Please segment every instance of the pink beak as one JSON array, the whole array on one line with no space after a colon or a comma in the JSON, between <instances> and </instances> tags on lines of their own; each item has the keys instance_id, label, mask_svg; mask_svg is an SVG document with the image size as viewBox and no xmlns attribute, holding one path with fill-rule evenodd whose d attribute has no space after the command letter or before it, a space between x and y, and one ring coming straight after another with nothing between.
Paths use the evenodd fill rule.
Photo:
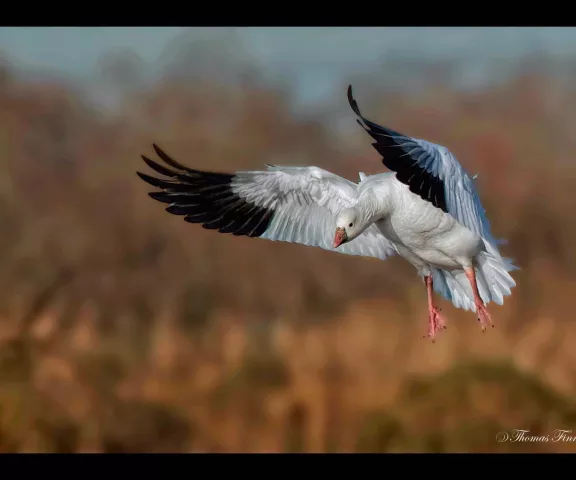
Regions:
<instances>
[{"instance_id":1,"label":"pink beak","mask_svg":"<svg viewBox=\"0 0 576 480\"><path fill-rule=\"evenodd\" d=\"M347 240L347 235L345 229L341 228L337 228L336 231L333 245L333 249L338 247Z\"/></svg>"}]
</instances>

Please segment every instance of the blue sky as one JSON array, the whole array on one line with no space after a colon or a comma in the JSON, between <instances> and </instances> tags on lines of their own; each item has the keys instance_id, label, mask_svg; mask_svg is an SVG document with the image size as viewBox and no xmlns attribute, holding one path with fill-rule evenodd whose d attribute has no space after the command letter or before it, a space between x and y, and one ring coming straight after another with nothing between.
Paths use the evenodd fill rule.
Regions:
<instances>
[{"instance_id":1,"label":"blue sky","mask_svg":"<svg viewBox=\"0 0 576 480\"><path fill-rule=\"evenodd\" d=\"M172 42L200 38L210 35L231 33L237 36L244 48L257 62L274 75L288 79L294 85L298 97L305 101L320 100L338 86L343 76L351 72L369 70L392 54L409 60L418 61L457 57L468 60L472 74L482 80L488 70L477 67L487 61L498 59L505 62L535 51L557 56L572 55L576 52L576 28L565 27L503 28L378 27L372 28L350 27L298 27L203 28L155 27L0 27L0 52L19 68L54 73L81 81L90 78L100 57L111 50L128 49L139 55L152 69L161 69L162 59Z\"/></svg>"}]
</instances>

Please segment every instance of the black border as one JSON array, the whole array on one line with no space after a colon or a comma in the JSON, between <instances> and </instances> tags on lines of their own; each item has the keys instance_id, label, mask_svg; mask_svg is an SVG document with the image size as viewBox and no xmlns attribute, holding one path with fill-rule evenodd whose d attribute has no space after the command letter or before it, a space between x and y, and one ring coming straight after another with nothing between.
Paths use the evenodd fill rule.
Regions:
<instances>
[{"instance_id":1,"label":"black border","mask_svg":"<svg viewBox=\"0 0 576 480\"><path fill-rule=\"evenodd\" d=\"M422 470L422 474L449 475L457 471L459 475L519 476L534 473L534 466L547 457L554 457L554 473L549 470L549 474L563 475L558 467L574 458L569 454L414 454L228 454L216 454L14 454L6 454L2 456L4 472L17 472L19 476L25 475L27 468L33 475L35 469L52 466L58 470L42 470L41 475L55 474L62 478L68 474L76 478L86 478L89 474L99 478L130 475L133 479L149 475L155 478L170 477L174 474L194 479L217 475L220 466L224 475L230 468L246 466L250 469L234 470L237 475L261 476L268 479L286 474L290 479L308 475L317 476L319 472L312 472L309 467L317 464L322 466L321 477L333 478L335 473L349 478L369 476L381 477L403 475L414 470ZM265 462L277 462L272 468L282 465L282 470L268 468ZM127 472L120 470L123 464L131 469ZM572 463L568 463L566 472L570 472ZM350 467L350 471L343 471L346 464ZM204 465L210 471L201 471ZM12 467L19 470L8 470Z\"/></svg>"},{"instance_id":2,"label":"black border","mask_svg":"<svg viewBox=\"0 0 576 480\"><path fill-rule=\"evenodd\" d=\"M547 3L545 9L527 4L507 8L503 3L472 2L456 4L433 2L357 2L313 4L309 2L294 0L290 2L253 3L249 2L219 2L209 1L173 3L125 3L119 2L77 3L69 6L65 3L42 2L31 4L24 2L11 2L5 6L2 25L7 26L219 26L241 27L246 26L369 26L376 27L421 26L438 27L465 26L576 26L566 22L573 17L563 12L567 9Z\"/></svg>"}]
</instances>

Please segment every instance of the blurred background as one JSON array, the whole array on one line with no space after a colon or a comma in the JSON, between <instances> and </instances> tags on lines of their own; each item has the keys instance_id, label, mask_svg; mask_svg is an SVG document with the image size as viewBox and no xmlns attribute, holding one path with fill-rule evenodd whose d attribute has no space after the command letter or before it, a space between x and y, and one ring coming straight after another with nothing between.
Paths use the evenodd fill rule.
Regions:
<instances>
[{"instance_id":1,"label":"blurred background","mask_svg":"<svg viewBox=\"0 0 576 480\"><path fill-rule=\"evenodd\" d=\"M0 28L0 452L575 452L576 442L496 442L498 431L529 430L531 435L552 435L555 429L576 430L576 330L573 321L576 268L574 193L576 189L576 28ZM404 133L447 145L471 174L478 174L478 185L496 237L509 239L503 250L522 269L514 273L518 286L503 306L490 306L497 328L482 334L474 316L439 299L449 325L434 344L422 338L427 328L426 292L414 269L400 258L380 260L341 255L308 247L219 234L186 223L146 196L150 189L134 173L147 170L139 154L153 155L153 141L184 165L219 171L262 168L263 163L317 165L356 181L360 170L370 174L386 170L346 102L349 82L366 117Z\"/></svg>"}]
</instances>

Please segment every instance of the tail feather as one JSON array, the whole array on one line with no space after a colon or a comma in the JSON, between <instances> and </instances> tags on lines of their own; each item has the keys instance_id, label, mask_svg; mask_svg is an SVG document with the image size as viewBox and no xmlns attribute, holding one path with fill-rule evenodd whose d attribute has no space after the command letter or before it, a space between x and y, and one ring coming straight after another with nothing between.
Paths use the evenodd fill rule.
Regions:
<instances>
[{"instance_id":1,"label":"tail feather","mask_svg":"<svg viewBox=\"0 0 576 480\"><path fill-rule=\"evenodd\" d=\"M509 272L518 269L513 263L511 259L501 257L497 250L487 244L486 251L480 253L477 258L476 275L479 292L481 297L485 304L493 302L502 306L505 296L511 295L511 290L516 284ZM464 272L460 270L449 271L433 269L433 280L434 290L445 298L453 303L455 307L467 310L476 311L472 289Z\"/></svg>"}]
</instances>

